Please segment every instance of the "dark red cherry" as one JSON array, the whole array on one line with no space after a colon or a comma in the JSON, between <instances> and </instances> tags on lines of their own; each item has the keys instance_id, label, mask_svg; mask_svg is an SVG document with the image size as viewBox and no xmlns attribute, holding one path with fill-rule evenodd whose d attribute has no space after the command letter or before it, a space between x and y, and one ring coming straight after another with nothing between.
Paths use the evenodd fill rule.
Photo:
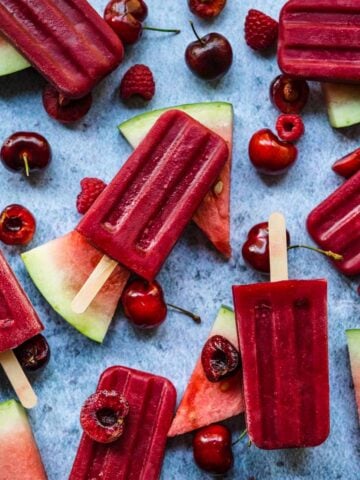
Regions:
<instances>
[{"instance_id":1,"label":"dark red cherry","mask_svg":"<svg viewBox=\"0 0 360 480\"><path fill-rule=\"evenodd\" d=\"M217 382L236 374L241 365L239 352L227 339L220 335L214 335L208 339L203 348L201 355L201 360L205 375L210 382Z\"/></svg>"},{"instance_id":2,"label":"dark red cherry","mask_svg":"<svg viewBox=\"0 0 360 480\"><path fill-rule=\"evenodd\" d=\"M138 327L147 329L156 327L163 323L167 314L167 307L164 298L163 290L157 281L148 282L142 279L138 279L130 282L125 289L122 295L122 303L125 315L132 321L132 323Z\"/></svg>"},{"instance_id":3,"label":"dark red cherry","mask_svg":"<svg viewBox=\"0 0 360 480\"><path fill-rule=\"evenodd\" d=\"M47 341L43 335L39 334L17 347L14 352L24 370L29 371L29 372L36 371L44 367L48 362L50 358L50 349L49 345Z\"/></svg>"},{"instance_id":4,"label":"dark red cherry","mask_svg":"<svg viewBox=\"0 0 360 480\"><path fill-rule=\"evenodd\" d=\"M93 440L97 442L107 444L113 442L122 436L125 427L125 419L129 412L129 405L125 397L115 390L100 390L88 398L85 402L81 410L80 417L80 422L83 429L88 436Z\"/></svg>"},{"instance_id":5,"label":"dark red cherry","mask_svg":"<svg viewBox=\"0 0 360 480\"><path fill-rule=\"evenodd\" d=\"M306 81L301 79L295 79L286 75L280 75L273 80L270 89L270 96L273 103L282 113L289 114L299 114L303 109L308 101L309 93L309 87Z\"/></svg>"},{"instance_id":6,"label":"dark red cherry","mask_svg":"<svg viewBox=\"0 0 360 480\"><path fill-rule=\"evenodd\" d=\"M0 214L0 241L9 245L27 245L32 239L35 233L36 227L36 222L34 217L30 211L21 205L13 204L6 207Z\"/></svg>"},{"instance_id":7,"label":"dark red cherry","mask_svg":"<svg viewBox=\"0 0 360 480\"><path fill-rule=\"evenodd\" d=\"M1 160L5 167L13 171L24 171L27 177L31 172L43 169L47 167L51 160L51 149L47 140L40 134L33 132L16 132L6 139L1 148Z\"/></svg>"},{"instance_id":8,"label":"dark red cherry","mask_svg":"<svg viewBox=\"0 0 360 480\"><path fill-rule=\"evenodd\" d=\"M253 268L259 272L269 274L270 272L269 243L269 237L268 222L263 222L252 227L248 234L247 239L242 248L242 254L245 261ZM290 236L287 230L287 244L290 245Z\"/></svg>"},{"instance_id":9,"label":"dark red cherry","mask_svg":"<svg viewBox=\"0 0 360 480\"><path fill-rule=\"evenodd\" d=\"M207 19L211 19L217 16L221 13L224 8L226 4L226 0L188 0L188 4L191 12L201 18Z\"/></svg>"},{"instance_id":10,"label":"dark red cherry","mask_svg":"<svg viewBox=\"0 0 360 480\"><path fill-rule=\"evenodd\" d=\"M262 129L254 134L251 139L249 145L249 156L252 163L259 172L269 175L277 175L285 173L296 161L298 152L296 147L291 143L282 141L268 129Z\"/></svg>"},{"instance_id":11,"label":"dark red cherry","mask_svg":"<svg viewBox=\"0 0 360 480\"><path fill-rule=\"evenodd\" d=\"M189 68L194 74L203 79L210 80L219 79L225 75L231 67L233 58L233 54L231 45L227 39L222 35L217 33L210 33L200 38L196 31L192 22L190 22L197 40L190 43L186 49L185 54L185 59Z\"/></svg>"},{"instance_id":12,"label":"dark red cherry","mask_svg":"<svg viewBox=\"0 0 360 480\"><path fill-rule=\"evenodd\" d=\"M199 468L211 474L224 474L230 470L233 465L232 440L230 430L225 426L217 424L214 424L198 430L195 434L193 441L193 451L194 459Z\"/></svg>"},{"instance_id":13,"label":"dark red cherry","mask_svg":"<svg viewBox=\"0 0 360 480\"><path fill-rule=\"evenodd\" d=\"M65 124L72 123L79 121L87 114L91 107L92 103L92 94L90 93L84 97L79 99L68 99L61 95L52 85L48 84L44 87L42 98L44 107L49 116L60 122Z\"/></svg>"},{"instance_id":14,"label":"dark red cherry","mask_svg":"<svg viewBox=\"0 0 360 480\"><path fill-rule=\"evenodd\" d=\"M344 177L345 178L349 178L360 170L360 147L354 151L348 154L335 162L332 167L332 170L336 173Z\"/></svg>"}]
</instances>

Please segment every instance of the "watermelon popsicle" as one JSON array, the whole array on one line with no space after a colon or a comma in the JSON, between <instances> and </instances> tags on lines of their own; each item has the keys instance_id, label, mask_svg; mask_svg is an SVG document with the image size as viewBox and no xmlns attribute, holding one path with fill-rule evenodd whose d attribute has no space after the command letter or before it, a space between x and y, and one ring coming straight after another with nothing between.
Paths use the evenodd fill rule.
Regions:
<instances>
[{"instance_id":1,"label":"watermelon popsicle","mask_svg":"<svg viewBox=\"0 0 360 480\"><path fill-rule=\"evenodd\" d=\"M325 280L287 280L287 250L285 220L281 214L274 214L270 217L269 226L271 269L271 283L266 283L233 287L233 293L243 368L244 395L247 426L250 439L258 447L264 449L273 449L316 446L324 442L329 433L329 382L328 359L327 310L327 284Z\"/></svg>"},{"instance_id":2,"label":"watermelon popsicle","mask_svg":"<svg viewBox=\"0 0 360 480\"><path fill-rule=\"evenodd\" d=\"M161 115L149 132L112 181L98 198L77 226L77 231L85 237L87 241L106 255L74 300L73 307L75 312L84 311L102 284L118 263L140 276L148 280L154 279L172 249L203 199L217 178L229 155L228 146L222 138L183 112L176 110L170 110Z\"/></svg>"},{"instance_id":3,"label":"watermelon popsicle","mask_svg":"<svg viewBox=\"0 0 360 480\"><path fill-rule=\"evenodd\" d=\"M278 62L281 69L284 73L292 76L321 81L351 83L360 83L360 52L359 45L360 27L359 23L360 5L357 0L289 0L281 11L279 23Z\"/></svg>"},{"instance_id":4,"label":"watermelon popsicle","mask_svg":"<svg viewBox=\"0 0 360 480\"><path fill-rule=\"evenodd\" d=\"M168 432L174 413L176 398L176 390L169 380L155 375L120 366L116 366L107 369L101 376L97 390L115 390L127 399L129 406L129 413L125 420L124 431L121 437L111 444L101 444L92 440L84 433L81 440L69 480L88 480L98 478L105 480L157 480L160 476Z\"/></svg>"},{"instance_id":5,"label":"watermelon popsicle","mask_svg":"<svg viewBox=\"0 0 360 480\"><path fill-rule=\"evenodd\" d=\"M331 250L343 256L343 260L333 262L335 266L345 275L356 275L360 273L360 171L345 182L334 192L311 212L307 219L307 228L311 236L314 240L322 249Z\"/></svg>"},{"instance_id":6,"label":"watermelon popsicle","mask_svg":"<svg viewBox=\"0 0 360 480\"><path fill-rule=\"evenodd\" d=\"M2 253L0 252L0 361L22 404L27 408L31 408L35 406L37 402L36 397L25 375L12 350L31 338L38 334L43 330L43 326L37 314Z\"/></svg>"},{"instance_id":7,"label":"watermelon popsicle","mask_svg":"<svg viewBox=\"0 0 360 480\"><path fill-rule=\"evenodd\" d=\"M79 98L84 96L92 90L98 82L118 66L123 59L124 51L121 41L107 24L90 5L86 0L39 0L35 2L31 0L0 0L0 30L8 39L47 80L64 96L68 98Z\"/></svg>"}]
</instances>

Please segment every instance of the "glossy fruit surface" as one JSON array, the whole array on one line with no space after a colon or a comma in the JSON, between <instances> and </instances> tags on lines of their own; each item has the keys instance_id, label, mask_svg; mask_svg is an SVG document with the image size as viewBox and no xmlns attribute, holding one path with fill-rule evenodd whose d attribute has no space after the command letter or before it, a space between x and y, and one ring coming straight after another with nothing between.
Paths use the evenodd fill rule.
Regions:
<instances>
[{"instance_id":1,"label":"glossy fruit surface","mask_svg":"<svg viewBox=\"0 0 360 480\"><path fill-rule=\"evenodd\" d=\"M32 239L35 233L36 227L36 222L34 217L30 211L21 205L13 204L6 207L0 214L0 241L9 245L27 245Z\"/></svg>"},{"instance_id":2,"label":"glossy fruit surface","mask_svg":"<svg viewBox=\"0 0 360 480\"><path fill-rule=\"evenodd\" d=\"M338 160L333 164L332 169L334 172L344 177L345 178L349 178L360 170L360 147L354 151Z\"/></svg>"},{"instance_id":3,"label":"glossy fruit surface","mask_svg":"<svg viewBox=\"0 0 360 480\"><path fill-rule=\"evenodd\" d=\"M189 68L194 74L203 79L210 80L219 79L225 75L231 67L233 58L233 54L231 45L227 39L222 35L218 33L210 33L200 38L192 25L193 30L198 39L190 43L186 49L185 54L185 59Z\"/></svg>"},{"instance_id":4,"label":"glossy fruit surface","mask_svg":"<svg viewBox=\"0 0 360 480\"><path fill-rule=\"evenodd\" d=\"M239 351L233 346L229 340L220 335L214 335L207 340L203 348L201 356L201 360L205 375L210 382L218 382L237 373L241 365Z\"/></svg>"},{"instance_id":5,"label":"glossy fruit surface","mask_svg":"<svg viewBox=\"0 0 360 480\"><path fill-rule=\"evenodd\" d=\"M49 116L60 122L65 124L79 121L87 114L91 107L92 103L92 94L90 93L84 97L79 99L67 99L60 94L51 84L47 84L43 91L42 98L44 107Z\"/></svg>"},{"instance_id":6,"label":"glossy fruit surface","mask_svg":"<svg viewBox=\"0 0 360 480\"><path fill-rule=\"evenodd\" d=\"M259 172L270 175L277 175L285 173L295 162L297 157L297 148L292 143L284 142L279 139L268 129L262 129L254 134L249 143L249 156L252 163Z\"/></svg>"},{"instance_id":7,"label":"glossy fruit surface","mask_svg":"<svg viewBox=\"0 0 360 480\"><path fill-rule=\"evenodd\" d=\"M80 422L83 429L90 438L97 442L107 444L115 441L123 434L125 419L129 412L129 405L125 397L114 390L100 390L88 398L85 402L81 410L80 417Z\"/></svg>"},{"instance_id":8,"label":"glossy fruit surface","mask_svg":"<svg viewBox=\"0 0 360 480\"><path fill-rule=\"evenodd\" d=\"M293 78L282 74L275 78L272 83L270 89L270 97L273 103L282 113L291 114L299 114L303 109L308 101L309 93L309 88L308 84L305 80Z\"/></svg>"},{"instance_id":9,"label":"glossy fruit surface","mask_svg":"<svg viewBox=\"0 0 360 480\"><path fill-rule=\"evenodd\" d=\"M146 19L148 12L147 6L143 0L111 0L106 6L104 14L104 18L108 25L112 28L122 41L123 43L127 45L136 43L141 37L143 30L142 22Z\"/></svg>"},{"instance_id":10,"label":"glossy fruit surface","mask_svg":"<svg viewBox=\"0 0 360 480\"><path fill-rule=\"evenodd\" d=\"M209 473L216 474L223 474L229 471L233 464L233 459L231 433L227 427L217 424L213 424L197 431L193 440L193 453L196 464L203 470Z\"/></svg>"},{"instance_id":11,"label":"glossy fruit surface","mask_svg":"<svg viewBox=\"0 0 360 480\"><path fill-rule=\"evenodd\" d=\"M304 133L305 130L303 122L300 116L296 114L283 114L278 117L276 124L276 129L279 136L281 140L291 142L295 142L299 140Z\"/></svg>"},{"instance_id":12,"label":"glossy fruit surface","mask_svg":"<svg viewBox=\"0 0 360 480\"><path fill-rule=\"evenodd\" d=\"M268 222L263 222L258 224L257 224L250 229L247 239L242 248L242 256L247 263L258 272L269 274L270 272L269 243L269 237ZM287 244L290 245L290 236L287 230Z\"/></svg>"},{"instance_id":13,"label":"glossy fruit surface","mask_svg":"<svg viewBox=\"0 0 360 480\"><path fill-rule=\"evenodd\" d=\"M14 352L18 359L23 369L30 372L36 371L44 367L48 362L50 358L50 348L48 343L46 339L43 335L39 334L34 337L29 339L14 350Z\"/></svg>"},{"instance_id":14,"label":"glossy fruit surface","mask_svg":"<svg viewBox=\"0 0 360 480\"><path fill-rule=\"evenodd\" d=\"M23 171L28 176L32 171L44 169L48 166L51 160L51 149L47 140L40 134L33 132L16 132L5 140L1 148L1 160L5 167L13 171Z\"/></svg>"},{"instance_id":15,"label":"glossy fruit surface","mask_svg":"<svg viewBox=\"0 0 360 480\"><path fill-rule=\"evenodd\" d=\"M214 18L220 14L224 8L226 4L226 0L188 0L188 5L191 12L201 18L208 19Z\"/></svg>"},{"instance_id":16,"label":"glossy fruit surface","mask_svg":"<svg viewBox=\"0 0 360 480\"><path fill-rule=\"evenodd\" d=\"M122 295L122 303L125 315L131 320L134 325L141 328L155 328L165 321L167 313L167 307L164 298L163 291L159 283L155 281L149 282L145 280L139 279L130 282L126 287Z\"/></svg>"}]
</instances>

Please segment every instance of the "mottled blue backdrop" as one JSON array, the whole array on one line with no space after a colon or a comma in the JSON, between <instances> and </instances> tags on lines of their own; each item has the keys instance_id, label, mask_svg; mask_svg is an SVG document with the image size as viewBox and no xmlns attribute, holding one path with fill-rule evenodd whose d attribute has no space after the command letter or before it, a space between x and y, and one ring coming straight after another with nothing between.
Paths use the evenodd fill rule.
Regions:
<instances>
[{"instance_id":1,"label":"mottled blue backdrop","mask_svg":"<svg viewBox=\"0 0 360 480\"><path fill-rule=\"evenodd\" d=\"M19 257L20 248L5 248L8 259L24 285L46 326L46 334L52 349L52 360L43 373L32 378L40 400L39 406L29 414L50 480L65 480L69 474L80 437L79 410L85 398L94 391L100 373L109 365L122 364L164 375L173 381L180 397L220 304L232 304L230 284L260 282L262 278L244 265L240 250L248 229L254 224L266 220L272 211L281 210L286 213L293 242L310 242L304 226L307 213L342 182L330 169L333 161L359 145L360 127L339 131L332 130L327 120L319 85L312 84L310 101L304 113L306 134L299 144L300 155L297 164L286 176L273 180L261 178L248 163L247 147L250 136L258 129L265 127L273 128L278 114L269 101L268 86L278 72L275 56L256 54L244 45L243 24L247 10L252 7L262 9L276 17L283 2L264 2L260 0L230 0L221 16L210 24L195 19L190 13L185 0L168 2L149 0L149 25L182 28L179 36L146 32L140 43L128 49L125 62L95 90L93 108L86 118L76 126L64 127L49 118L42 108L41 91L44 81L32 70L0 79L0 142L16 130L36 130L46 136L53 147L53 163L45 174L29 180L0 168L0 208L17 201L31 209L37 218L38 227L33 247L72 230L79 218L74 205L80 181L84 176L97 176L110 181L131 151L116 129L117 124L143 111L183 103L219 100L233 103L235 112L235 134L231 208L233 259L225 263L193 225L189 226L159 276L169 301L197 311L204 318L201 327L171 311L166 322L156 333L144 333L133 329L118 311L102 347L88 340L64 322L46 303L31 282ZM335 271L325 259L311 252L298 250L290 253L290 276L296 278L326 277L329 281L329 326L330 332L332 429L330 439L317 449L265 452L242 444L235 447L235 466L228 479L263 480L274 479L359 480L360 432L350 374L344 329L359 326L359 299L355 292L356 282L351 283ZM194 19L200 33L216 31L226 34L234 47L234 65L223 81L212 84L197 79L187 69L183 58L186 45L193 39L188 20ZM117 88L121 77L128 67L138 62L148 64L154 73L157 90L154 99L142 108L130 108L119 102ZM190 434L169 442L162 476L163 480L208 478L194 466ZM1 399L11 398L14 394L1 372ZM244 419L238 418L230 422L236 438ZM102 13L106 0L92 0L93 5Z\"/></svg>"}]
</instances>

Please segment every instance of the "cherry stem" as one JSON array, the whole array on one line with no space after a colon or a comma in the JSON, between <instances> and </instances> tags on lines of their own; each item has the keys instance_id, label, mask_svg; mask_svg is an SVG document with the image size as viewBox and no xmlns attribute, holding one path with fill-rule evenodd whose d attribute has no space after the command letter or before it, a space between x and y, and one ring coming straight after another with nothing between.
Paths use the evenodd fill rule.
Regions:
<instances>
[{"instance_id":1,"label":"cherry stem","mask_svg":"<svg viewBox=\"0 0 360 480\"><path fill-rule=\"evenodd\" d=\"M143 30L148 30L152 31L165 32L178 34L182 31L181 30L177 29L165 29L154 27L147 26L143 26Z\"/></svg>"},{"instance_id":2,"label":"cherry stem","mask_svg":"<svg viewBox=\"0 0 360 480\"><path fill-rule=\"evenodd\" d=\"M247 429L244 429L242 433L241 433L239 437L236 441L232 443L232 446L236 445L238 443L246 436L248 432L247 433Z\"/></svg>"},{"instance_id":3,"label":"cherry stem","mask_svg":"<svg viewBox=\"0 0 360 480\"><path fill-rule=\"evenodd\" d=\"M189 317L193 319L195 323L200 324L201 322L201 317L198 315L194 314L191 312L187 310L169 303L167 303L167 306Z\"/></svg>"},{"instance_id":4,"label":"cherry stem","mask_svg":"<svg viewBox=\"0 0 360 480\"><path fill-rule=\"evenodd\" d=\"M196 30L193 22L191 21L190 20L190 24L194 33L194 34L200 43L203 45L206 43L201 39Z\"/></svg>"},{"instance_id":5,"label":"cherry stem","mask_svg":"<svg viewBox=\"0 0 360 480\"><path fill-rule=\"evenodd\" d=\"M335 253L331 251L326 251L315 247L304 245L292 245L288 247L288 250L299 248L303 248L311 250L326 256L336 261L340 261L343 260L343 256L339 254Z\"/></svg>"},{"instance_id":6,"label":"cherry stem","mask_svg":"<svg viewBox=\"0 0 360 480\"><path fill-rule=\"evenodd\" d=\"M24 154L23 152L22 157L24 163L25 171L26 176L29 177L30 175L30 170L29 165L28 156L25 152Z\"/></svg>"}]
</instances>

